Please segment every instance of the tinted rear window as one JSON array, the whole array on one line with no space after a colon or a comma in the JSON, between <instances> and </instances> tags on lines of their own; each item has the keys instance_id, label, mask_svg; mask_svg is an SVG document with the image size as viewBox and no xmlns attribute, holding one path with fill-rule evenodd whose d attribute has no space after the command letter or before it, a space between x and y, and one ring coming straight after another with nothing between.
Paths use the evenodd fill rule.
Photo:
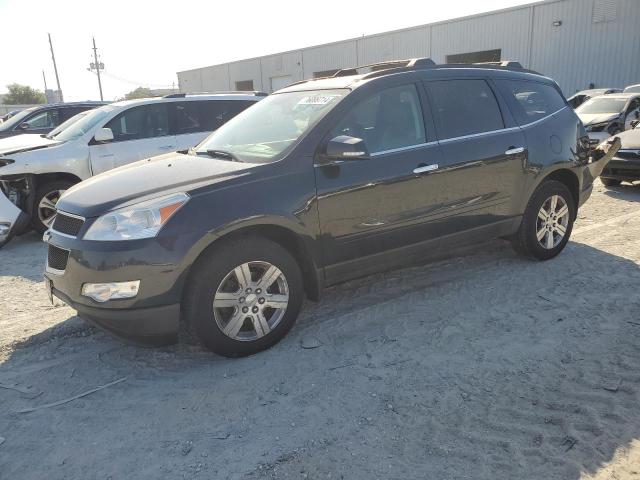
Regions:
<instances>
[{"instance_id":1,"label":"tinted rear window","mask_svg":"<svg viewBox=\"0 0 640 480\"><path fill-rule=\"evenodd\" d=\"M552 114L558 111L566 106L565 100L557 89L550 85L536 82L516 80L498 80L496 82L510 101L510 105L516 120L520 125L524 125L528 124Z\"/></svg>"},{"instance_id":2,"label":"tinted rear window","mask_svg":"<svg viewBox=\"0 0 640 480\"><path fill-rule=\"evenodd\" d=\"M242 111L255 103L251 101L237 100L211 100L209 101L201 101L179 102L175 104L176 120L176 134L183 134L201 132L211 132L216 130L225 123Z\"/></svg>"},{"instance_id":3,"label":"tinted rear window","mask_svg":"<svg viewBox=\"0 0 640 480\"><path fill-rule=\"evenodd\" d=\"M426 83L433 108L433 114L439 138L444 139L464 136L503 129L504 124L498 104L493 92L486 81L478 79L470 79L468 80L453 80L435 81Z\"/></svg>"}]
</instances>

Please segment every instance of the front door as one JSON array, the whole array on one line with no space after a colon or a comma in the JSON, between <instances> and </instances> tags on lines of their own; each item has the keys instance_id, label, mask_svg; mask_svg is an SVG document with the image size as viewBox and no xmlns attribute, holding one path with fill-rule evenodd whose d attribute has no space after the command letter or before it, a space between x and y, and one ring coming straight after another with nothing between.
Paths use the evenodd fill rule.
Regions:
<instances>
[{"instance_id":1,"label":"front door","mask_svg":"<svg viewBox=\"0 0 640 480\"><path fill-rule=\"evenodd\" d=\"M421 98L416 84L409 83L384 89L357 102L343 117L329 134L325 141L340 135L346 135L364 139L371 156L367 159L329 163L318 163L315 168L320 226L322 234L325 270L329 284L334 280L367 273L366 269L380 262L387 262L395 249L430 239L433 235L424 223L432 208L432 190L438 188L429 173L437 169L441 159L439 146L427 137ZM382 253L387 253L386 258L373 260Z\"/></svg>"},{"instance_id":2,"label":"front door","mask_svg":"<svg viewBox=\"0 0 640 480\"><path fill-rule=\"evenodd\" d=\"M90 153L93 175L140 160L176 150L176 140L169 126L168 106L165 102L133 107L119 114L107 123L105 127L111 129L114 138L110 143L90 144Z\"/></svg>"}]
</instances>

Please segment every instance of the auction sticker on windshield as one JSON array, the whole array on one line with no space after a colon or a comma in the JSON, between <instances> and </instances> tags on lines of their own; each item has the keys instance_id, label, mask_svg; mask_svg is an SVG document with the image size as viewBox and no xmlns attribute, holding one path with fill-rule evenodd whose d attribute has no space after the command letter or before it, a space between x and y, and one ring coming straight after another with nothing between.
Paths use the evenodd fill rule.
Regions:
<instances>
[{"instance_id":1,"label":"auction sticker on windshield","mask_svg":"<svg viewBox=\"0 0 640 480\"><path fill-rule=\"evenodd\" d=\"M334 95L313 95L311 96L307 96L302 98L298 103L300 105L325 105L329 103L335 99L340 98L340 96Z\"/></svg>"}]
</instances>

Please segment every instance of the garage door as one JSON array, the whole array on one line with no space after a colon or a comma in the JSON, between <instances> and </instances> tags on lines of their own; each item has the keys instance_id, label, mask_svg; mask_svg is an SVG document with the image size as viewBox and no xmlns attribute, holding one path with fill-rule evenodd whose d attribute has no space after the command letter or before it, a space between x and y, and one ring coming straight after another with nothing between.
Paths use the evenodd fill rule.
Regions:
<instances>
[{"instance_id":1,"label":"garage door","mask_svg":"<svg viewBox=\"0 0 640 480\"><path fill-rule=\"evenodd\" d=\"M271 77L271 91L273 92L285 87L286 86L292 83L293 83L292 76L290 75L287 75L283 76Z\"/></svg>"}]
</instances>

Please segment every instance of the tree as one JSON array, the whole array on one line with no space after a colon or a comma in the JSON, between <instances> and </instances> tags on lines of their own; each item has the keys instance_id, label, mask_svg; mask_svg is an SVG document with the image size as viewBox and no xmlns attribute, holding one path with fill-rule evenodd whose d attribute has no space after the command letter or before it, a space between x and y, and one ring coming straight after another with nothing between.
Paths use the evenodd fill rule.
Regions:
<instances>
[{"instance_id":1,"label":"tree","mask_svg":"<svg viewBox=\"0 0 640 480\"><path fill-rule=\"evenodd\" d=\"M139 87L134 90L124 95L124 100L130 100L143 98L147 98L155 96L149 88Z\"/></svg>"},{"instance_id":2,"label":"tree","mask_svg":"<svg viewBox=\"0 0 640 480\"><path fill-rule=\"evenodd\" d=\"M39 90L31 88L30 86L14 83L6 86L9 93L4 96L3 103L7 105L41 104L46 102L46 98L43 92Z\"/></svg>"}]
</instances>

